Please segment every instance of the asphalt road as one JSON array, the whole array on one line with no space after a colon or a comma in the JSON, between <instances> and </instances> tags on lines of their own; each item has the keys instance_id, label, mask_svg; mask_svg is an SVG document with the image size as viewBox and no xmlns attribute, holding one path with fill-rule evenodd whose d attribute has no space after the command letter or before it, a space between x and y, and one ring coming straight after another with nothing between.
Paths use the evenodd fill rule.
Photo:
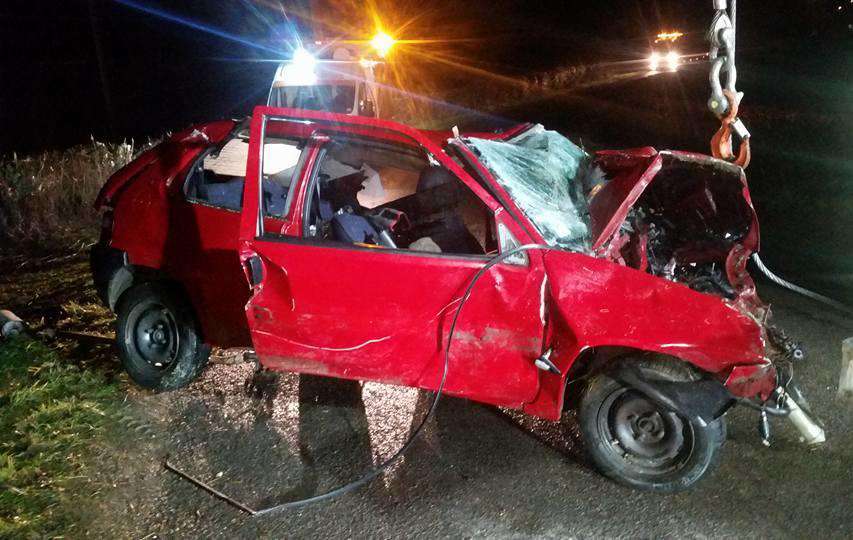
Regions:
<instances>
[{"instance_id":1,"label":"asphalt road","mask_svg":"<svg viewBox=\"0 0 853 540\"><path fill-rule=\"evenodd\" d=\"M771 285L763 285L760 293L774 305L778 323L805 342L810 357L797 371L801 387L827 428L828 442L817 450L803 447L785 420L773 420L774 444L769 450L758 441L756 413L738 408L728 414L729 437L720 468L692 491L676 495L649 495L618 486L598 475L586 462L572 416L557 424L458 399L444 399L423 437L400 464L365 488L329 502L258 518L250 517L162 469L162 456L168 452L176 463L254 508L311 495L357 477L378 460L393 453L426 410L429 396L410 389L287 374L254 376L251 363L215 363L188 390L156 395L135 392L129 397L145 426L108 453L100 471L115 486L91 509L89 534L140 538L331 537L576 537L599 536L798 537L831 538L850 537L853 526L849 503L853 498L853 403L836 400L841 340L853 334L851 320Z\"/></svg>"}]
</instances>

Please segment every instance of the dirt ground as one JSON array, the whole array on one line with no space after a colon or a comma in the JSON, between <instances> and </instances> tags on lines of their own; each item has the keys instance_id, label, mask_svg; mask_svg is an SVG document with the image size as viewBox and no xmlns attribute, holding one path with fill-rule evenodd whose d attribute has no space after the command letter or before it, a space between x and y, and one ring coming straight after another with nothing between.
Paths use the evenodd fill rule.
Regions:
<instances>
[{"instance_id":1,"label":"dirt ground","mask_svg":"<svg viewBox=\"0 0 853 540\"><path fill-rule=\"evenodd\" d=\"M805 449L784 420L773 420L774 446L765 450L757 438L755 413L738 409L729 413L729 437L720 469L693 491L672 496L647 495L615 485L596 474L585 460L572 415L556 425L517 413L453 398L444 398L422 438L397 466L367 487L329 502L258 518L251 517L183 481L162 467L166 455L178 466L254 508L312 495L353 479L401 445L429 406L429 395L410 389L289 374L257 373L248 351L219 351L201 378L184 390L156 395L126 384L127 415L118 422L113 435L94 452L94 477L80 489L80 535L117 538L352 537L393 537L740 536L846 537L853 528L847 503L853 496L853 404L836 400L841 340L853 334L851 321L816 304L766 284L760 293L773 303L780 324L805 342L810 358L797 370L801 386L826 426L829 442L819 449ZM0 301L41 329L59 329L54 342L68 360L124 379L109 341L74 333L110 337L110 315L97 305L83 256L37 261L0 280Z\"/></svg>"}]
</instances>

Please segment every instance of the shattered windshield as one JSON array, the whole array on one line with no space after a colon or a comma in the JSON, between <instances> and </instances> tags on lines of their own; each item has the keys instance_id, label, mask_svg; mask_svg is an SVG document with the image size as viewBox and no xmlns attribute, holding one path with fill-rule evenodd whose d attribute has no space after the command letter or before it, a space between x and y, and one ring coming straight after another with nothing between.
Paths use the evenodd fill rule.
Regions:
<instances>
[{"instance_id":1,"label":"shattered windshield","mask_svg":"<svg viewBox=\"0 0 853 540\"><path fill-rule=\"evenodd\" d=\"M586 167L588 156L582 149L555 131L545 130L540 124L508 142L503 142L472 138L467 143L477 151L482 162L523 212L533 223L548 244L574 251L590 251L590 237L588 207L580 178Z\"/></svg>"}]
</instances>

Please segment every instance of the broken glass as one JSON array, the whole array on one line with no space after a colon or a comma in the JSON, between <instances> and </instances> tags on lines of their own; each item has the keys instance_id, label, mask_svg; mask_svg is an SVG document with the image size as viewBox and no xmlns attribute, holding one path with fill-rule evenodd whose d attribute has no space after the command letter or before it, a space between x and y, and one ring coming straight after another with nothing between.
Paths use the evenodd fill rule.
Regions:
<instances>
[{"instance_id":1,"label":"broken glass","mask_svg":"<svg viewBox=\"0 0 853 540\"><path fill-rule=\"evenodd\" d=\"M478 152L479 158L526 216L530 219L548 244L574 251L588 252L591 244L588 207L583 191L581 176L587 168L589 157L582 149L555 131L545 130L540 124L508 142L469 138L467 143Z\"/></svg>"}]
</instances>

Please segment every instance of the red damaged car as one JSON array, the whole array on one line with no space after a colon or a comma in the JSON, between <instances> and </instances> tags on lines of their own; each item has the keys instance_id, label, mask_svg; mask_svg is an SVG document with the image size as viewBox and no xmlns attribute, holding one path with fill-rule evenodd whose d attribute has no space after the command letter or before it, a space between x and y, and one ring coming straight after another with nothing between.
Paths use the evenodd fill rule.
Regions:
<instances>
[{"instance_id":1,"label":"red damaged car","mask_svg":"<svg viewBox=\"0 0 853 540\"><path fill-rule=\"evenodd\" d=\"M259 107L249 122L213 122L178 133L110 177L95 203L103 213L102 239L92 252L94 280L104 300L117 313L117 341L122 361L134 382L160 391L188 385L204 367L211 347L252 346L265 368L436 389L441 379L450 323L473 276L497 255L506 258L481 275L458 318L444 392L558 421L566 407L575 407L593 463L607 476L635 487L668 492L689 487L713 467L726 436L724 412L736 402L758 409L766 427L766 413L792 416L805 432L818 429L789 396L792 362L800 350L768 323L769 310L757 297L745 264L758 245L758 225L742 169L706 156L646 148L588 154L563 136L535 125L522 125L501 133L465 134L425 131L382 120L322 112Z\"/></svg>"}]
</instances>

